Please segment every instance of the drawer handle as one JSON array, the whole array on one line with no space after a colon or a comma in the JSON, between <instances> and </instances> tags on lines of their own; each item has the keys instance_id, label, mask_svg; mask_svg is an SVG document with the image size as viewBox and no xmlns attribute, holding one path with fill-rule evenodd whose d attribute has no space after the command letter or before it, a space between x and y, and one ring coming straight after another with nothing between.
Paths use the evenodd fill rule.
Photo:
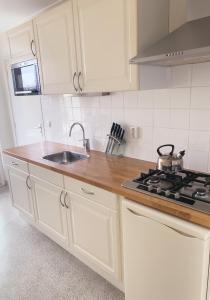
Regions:
<instances>
[{"instance_id":1,"label":"drawer handle","mask_svg":"<svg viewBox=\"0 0 210 300\"><path fill-rule=\"evenodd\" d=\"M62 201L62 197L64 192L63 189L60 194L59 201L60 199L60 203L62 207L65 207L65 205Z\"/></svg>"},{"instance_id":2,"label":"drawer handle","mask_svg":"<svg viewBox=\"0 0 210 300\"><path fill-rule=\"evenodd\" d=\"M83 73L79 72L78 77L78 84L80 92L84 91L83 90L80 83L80 78L82 74Z\"/></svg>"},{"instance_id":3,"label":"drawer handle","mask_svg":"<svg viewBox=\"0 0 210 300\"><path fill-rule=\"evenodd\" d=\"M152 220L152 221L162 225L162 226L166 227L179 234L188 238L196 238L195 236L188 234L174 228L163 223L157 221L149 217L147 217L138 213L133 210L129 208L127 208L128 211L133 214L137 216L138 217Z\"/></svg>"},{"instance_id":4,"label":"drawer handle","mask_svg":"<svg viewBox=\"0 0 210 300\"><path fill-rule=\"evenodd\" d=\"M19 166L19 164L15 162L10 163L14 166Z\"/></svg>"},{"instance_id":5,"label":"drawer handle","mask_svg":"<svg viewBox=\"0 0 210 300\"><path fill-rule=\"evenodd\" d=\"M29 190L33 189L32 188L32 187L33 186L29 185L30 175L28 175L26 179L26 185Z\"/></svg>"},{"instance_id":6,"label":"drawer handle","mask_svg":"<svg viewBox=\"0 0 210 300\"><path fill-rule=\"evenodd\" d=\"M34 50L35 41L33 40L31 40L31 45L30 43L31 48L31 51L34 57L36 56L36 54Z\"/></svg>"},{"instance_id":7,"label":"drawer handle","mask_svg":"<svg viewBox=\"0 0 210 300\"><path fill-rule=\"evenodd\" d=\"M83 192L86 194L91 195L95 195L95 193L87 190L82 187L81 190Z\"/></svg>"},{"instance_id":8,"label":"drawer handle","mask_svg":"<svg viewBox=\"0 0 210 300\"><path fill-rule=\"evenodd\" d=\"M69 209L69 207L66 202L67 197L68 193L66 191L64 198L64 203L66 208Z\"/></svg>"},{"instance_id":9,"label":"drawer handle","mask_svg":"<svg viewBox=\"0 0 210 300\"><path fill-rule=\"evenodd\" d=\"M73 76L73 85L76 92L78 91L78 90L75 84L75 78L77 75L76 71Z\"/></svg>"}]
</instances>

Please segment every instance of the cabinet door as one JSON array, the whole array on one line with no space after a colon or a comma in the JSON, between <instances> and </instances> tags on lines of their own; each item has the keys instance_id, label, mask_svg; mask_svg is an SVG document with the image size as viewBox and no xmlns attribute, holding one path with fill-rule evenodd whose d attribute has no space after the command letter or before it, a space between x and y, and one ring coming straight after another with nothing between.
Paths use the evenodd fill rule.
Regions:
<instances>
[{"instance_id":1,"label":"cabinet door","mask_svg":"<svg viewBox=\"0 0 210 300\"><path fill-rule=\"evenodd\" d=\"M119 220L118 213L80 196L69 192L70 205L70 209L68 212L68 218L70 229L70 236L72 253L77 256L92 267L97 267L97 269L105 271L105 273L109 274L113 277L118 278L120 277L119 263L120 259L119 242Z\"/></svg>"},{"instance_id":2,"label":"cabinet door","mask_svg":"<svg viewBox=\"0 0 210 300\"><path fill-rule=\"evenodd\" d=\"M30 186L28 180L29 173L28 175L27 173L17 170L14 168L9 167L8 170L9 178L10 190L12 198L12 202L14 206L15 207L22 212L28 217L33 220L34 220L34 210L31 191L30 190Z\"/></svg>"},{"instance_id":3,"label":"cabinet door","mask_svg":"<svg viewBox=\"0 0 210 300\"><path fill-rule=\"evenodd\" d=\"M66 214L66 210L63 205L63 197L64 193L62 188L56 186L43 181L36 178L32 177L34 188L34 194L36 210L36 217L38 226L43 232L62 246L66 247L67 241L67 233Z\"/></svg>"},{"instance_id":4,"label":"cabinet door","mask_svg":"<svg viewBox=\"0 0 210 300\"><path fill-rule=\"evenodd\" d=\"M66 1L66 2L47 11L37 17L34 21L36 39L38 42L39 48L38 55L40 64L42 84L42 92L45 94L66 93L70 93L74 91L73 78L76 71L75 39L74 33L73 18L72 1Z\"/></svg>"},{"instance_id":5,"label":"cabinet door","mask_svg":"<svg viewBox=\"0 0 210 300\"><path fill-rule=\"evenodd\" d=\"M140 299L149 300L153 299L158 300L206 300L206 295L209 258L209 242L180 231L140 214L135 208L124 207L123 212L124 253L125 271L125 289L126 299L138 300Z\"/></svg>"},{"instance_id":6,"label":"cabinet door","mask_svg":"<svg viewBox=\"0 0 210 300\"><path fill-rule=\"evenodd\" d=\"M137 67L129 64L129 59L137 54L137 0L74 0L74 7L78 62L78 71L81 72L80 80L80 84L84 92L106 92L138 89L138 84Z\"/></svg>"},{"instance_id":7,"label":"cabinet door","mask_svg":"<svg viewBox=\"0 0 210 300\"><path fill-rule=\"evenodd\" d=\"M10 50L10 54L12 59L21 58L29 59L34 57L35 52L34 37L33 26L32 21L30 21L16 28L9 31L8 33L8 37Z\"/></svg>"}]
</instances>

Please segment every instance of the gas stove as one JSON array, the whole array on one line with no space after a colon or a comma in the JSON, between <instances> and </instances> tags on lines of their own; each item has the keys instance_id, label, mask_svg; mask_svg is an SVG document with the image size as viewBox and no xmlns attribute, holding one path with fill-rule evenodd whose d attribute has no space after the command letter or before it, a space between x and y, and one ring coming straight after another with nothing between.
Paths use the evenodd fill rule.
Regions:
<instances>
[{"instance_id":1,"label":"gas stove","mask_svg":"<svg viewBox=\"0 0 210 300\"><path fill-rule=\"evenodd\" d=\"M126 188L127 188L150 195L154 195L156 197L169 200L178 204L189 207L196 210L210 214L210 175L184 170L174 173L170 173L162 171L155 169L151 169L146 173L141 173L139 177L132 180L128 180L121 185Z\"/></svg>"}]
</instances>

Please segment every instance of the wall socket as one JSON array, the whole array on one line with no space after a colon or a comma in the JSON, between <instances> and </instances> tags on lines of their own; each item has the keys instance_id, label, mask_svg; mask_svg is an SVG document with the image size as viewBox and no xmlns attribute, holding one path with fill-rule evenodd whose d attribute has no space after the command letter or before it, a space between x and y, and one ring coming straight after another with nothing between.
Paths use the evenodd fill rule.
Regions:
<instances>
[{"instance_id":1,"label":"wall socket","mask_svg":"<svg viewBox=\"0 0 210 300\"><path fill-rule=\"evenodd\" d=\"M138 127L131 126L130 129L130 137L133 139L139 139L140 137L140 128Z\"/></svg>"}]
</instances>

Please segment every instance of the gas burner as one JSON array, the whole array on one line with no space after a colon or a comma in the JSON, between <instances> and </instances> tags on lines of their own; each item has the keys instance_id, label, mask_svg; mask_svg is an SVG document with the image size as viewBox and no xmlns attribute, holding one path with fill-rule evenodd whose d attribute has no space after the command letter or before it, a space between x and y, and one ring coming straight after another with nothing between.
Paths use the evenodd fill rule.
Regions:
<instances>
[{"instance_id":1,"label":"gas burner","mask_svg":"<svg viewBox=\"0 0 210 300\"><path fill-rule=\"evenodd\" d=\"M205 177L205 181L207 185L210 185L210 177Z\"/></svg>"},{"instance_id":2,"label":"gas burner","mask_svg":"<svg viewBox=\"0 0 210 300\"><path fill-rule=\"evenodd\" d=\"M160 182L160 178L157 176L152 176L147 180L147 184L158 184Z\"/></svg>"},{"instance_id":3,"label":"gas burner","mask_svg":"<svg viewBox=\"0 0 210 300\"><path fill-rule=\"evenodd\" d=\"M199 197L205 197L208 192L206 189L202 188L197 188L194 194L195 198L196 196Z\"/></svg>"}]
</instances>

